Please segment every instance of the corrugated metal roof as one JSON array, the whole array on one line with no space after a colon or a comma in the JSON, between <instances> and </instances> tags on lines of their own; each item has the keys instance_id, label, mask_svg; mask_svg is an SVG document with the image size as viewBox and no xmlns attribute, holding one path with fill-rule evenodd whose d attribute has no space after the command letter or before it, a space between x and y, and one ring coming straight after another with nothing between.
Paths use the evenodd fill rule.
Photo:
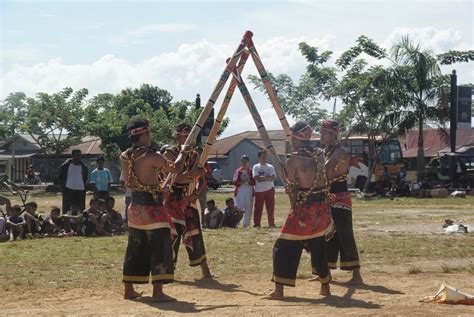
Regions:
<instances>
[{"instance_id":1,"label":"corrugated metal roof","mask_svg":"<svg viewBox=\"0 0 474 317\"><path fill-rule=\"evenodd\" d=\"M246 139L252 142L258 146L263 149L264 145L262 140L258 131L247 131L238 134L217 140L214 144L211 152L213 156L224 156L228 155L229 151L233 149L237 144ZM276 150L279 155L285 155L285 149L286 135L283 130L267 130L268 134L272 143ZM318 136L317 134L313 134L314 138Z\"/></svg>"},{"instance_id":2,"label":"corrugated metal roof","mask_svg":"<svg viewBox=\"0 0 474 317\"><path fill-rule=\"evenodd\" d=\"M433 157L438 155L438 152L445 150L446 147L449 147L449 143L444 140L437 129L425 129L423 132L423 138L425 157ZM418 130L413 130L406 134L405 141L405 146L406 148L403 152L403 157L408 158L413 158L418 156L417 150L418 142ZM456 135L456 148L459 148L470 145L474 145L474 128L469 129L458 129Z\"/></svg>"}]
</instances>

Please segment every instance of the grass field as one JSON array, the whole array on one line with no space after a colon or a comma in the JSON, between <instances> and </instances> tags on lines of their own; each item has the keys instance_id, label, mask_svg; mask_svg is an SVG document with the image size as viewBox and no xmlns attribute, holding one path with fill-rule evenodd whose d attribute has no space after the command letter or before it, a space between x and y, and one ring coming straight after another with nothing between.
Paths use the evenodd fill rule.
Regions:
<instances>
[{"instance_id":1,"label":"grass field","mask_svg":"<svg viewBox=\"0 0 474 317\"><path fill-rule=\"evenodd\" d=\"M354 199L353 220L366 286L356 289L347 287L337 282L349 279L347 272L335 271L332 298L321 300L317 294L317 285L304 280L311 276L308 255L304 254L299 269L297 287L288 290L289 300L285 302L271 302L260 300L260 296L271 288L272 248L279 229L240 229L204 230L204 237L211 269L219 278L213 282L199 281L200 269L189 268L185 251L181 249L175 275L178 282L168 287L169 293L182 301L176 304L151 305L145 301L132 303L121 300L121 268L127 237L43 239L0 244L0 304L7 313L16 314L33 311L42 314L106 314L199 313L232 315L236 314L277 315L284 313L289 306L301 306L300 314L332 312L362 314L445 313L453 309L455 314L468 314L467 307L417 303L423 296L433 295L443 280L470 293L474 293L474 234L458 235L445 235L441 227L445 218L460 219L474 226L474 197L463 198L417 199L411 198L367 200ZM288 211L289 204L285 195L277 194L276 224L281 225ZM60 195L31 197L39 203L41 212L46 210L45 206L59 204ZM228 194L211 193L211 197L222 207ZM69 299L56 306L54 300L65 297ZM150 288L145 285L142 289L149 295ZM102 305L107 310L95 310ZM116 196L118 205L122 200Z\"/></svg>"}]
</instances>

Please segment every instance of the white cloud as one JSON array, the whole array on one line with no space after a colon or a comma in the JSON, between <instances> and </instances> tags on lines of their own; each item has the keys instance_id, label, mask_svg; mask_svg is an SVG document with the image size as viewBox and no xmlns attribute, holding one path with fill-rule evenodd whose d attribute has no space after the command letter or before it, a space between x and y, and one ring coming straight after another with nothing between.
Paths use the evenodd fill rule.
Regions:
<instances>
[{"instance_id":1,"label":"white cloud","mask_svg":"<svg viewBox=\"0 0 474 317\"><path fill-rule=\"evenodd\" d=\"M414 43L420 43L423 48L428 48L433 49L435 53L440 53L445 52L451 49L472 49L469 45L470 43L472 47L472 41L466 45L466 39L463 40L461 33L457 30L449 28L447 29L440 29L432 27L416 28L398 27L388 36L384 43L384 47L390 47L404 36L408 35Z\"/></svg>"},{"instance_id":2,"label":"white cloud","mask_svg":"<svg viewBox=\"0 0 474 317\"><path fill-rule=\"evenodd\" d=\"M123 35L110 38L110 42L115 42L122 43L131 41L135 41L158 34L165 33L184 33L193 31L197 29L197 25L193 24L185 23L167 23L163 24L149 24L141 26L137 28L124 33Z\"/></svg>"}]
</instances>

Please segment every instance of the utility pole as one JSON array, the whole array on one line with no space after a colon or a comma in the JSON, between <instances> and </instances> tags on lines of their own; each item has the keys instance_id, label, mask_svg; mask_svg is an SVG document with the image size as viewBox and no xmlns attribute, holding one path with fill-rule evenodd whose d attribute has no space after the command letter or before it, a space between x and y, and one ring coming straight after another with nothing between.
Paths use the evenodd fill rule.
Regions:
<instances>
[{"instance_id":1,"label":"utility pole","mask_svg":"<svg viewBox=\"0 0 474 317\"><path fill-rule=\"evenodd\" d=\"M455 156L456 148L456 143L457 121L457 99L458 95L457 82L457 77L456 72L454 69L450 77L451 81L450 86L450 113L449 111L450 119L450 144L451 154L449 162L450 162L450 176L451 180L454 184L456 172L456 160Z\"/></svg>"}]
</instances>

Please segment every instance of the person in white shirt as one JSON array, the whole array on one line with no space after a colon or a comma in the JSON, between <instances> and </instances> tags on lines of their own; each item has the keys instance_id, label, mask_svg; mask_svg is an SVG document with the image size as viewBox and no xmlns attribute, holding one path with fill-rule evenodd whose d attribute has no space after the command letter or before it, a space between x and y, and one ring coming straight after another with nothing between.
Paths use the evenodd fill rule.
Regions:
<instances>
[{"instance_id":1,"label":"person in white shirt","mask_svg":"<svg viewBox=\"0 0 474 317\"><path fill-rule=\"evenodd\" d=\"M243 155L241 158L241 166L235 171L232 182L235 187L234 195L235 197L236 206L244 211L243 227L245 228L250 225L251 218L253 210L253 186L255 185L255 181L253 177L251 167L250 169L249 159L247 155Z\"/></svg>"},{"instance_id":2,"label":"person in white shirt","mask_svg":"<svg viewBox=\"0 0 474 317\"><path fill-rule=\"evenodd\" d=\"M62 190L63 201L62 204L62 210L64 214L71 209L71 204L75 204L83 210L85 209L85 204L86 188L88 177L88 168L81 160L81 151L75 148L72 152L72 159L68 159L60 166L58 176L60 186Z\"/></svg>"},{"instance_id":3,"label":"person in white shirt","mask_svg":"<svg viewBox=\"0 0 474 317\"><path fill-rule=\"evenodd\" d=\"M261 219L263 211L263 206L265 203L268 219L269 228L275 228L274 216L275 194L274 182L276 173L274 168L271 164L267 163L267 156L265 151L259 151L258 155L259 163L254 165L252 170L255 183L254 189L255 195L254 218L254 227L260 228L261 224Z\"/></svg>"}]
</instances>

